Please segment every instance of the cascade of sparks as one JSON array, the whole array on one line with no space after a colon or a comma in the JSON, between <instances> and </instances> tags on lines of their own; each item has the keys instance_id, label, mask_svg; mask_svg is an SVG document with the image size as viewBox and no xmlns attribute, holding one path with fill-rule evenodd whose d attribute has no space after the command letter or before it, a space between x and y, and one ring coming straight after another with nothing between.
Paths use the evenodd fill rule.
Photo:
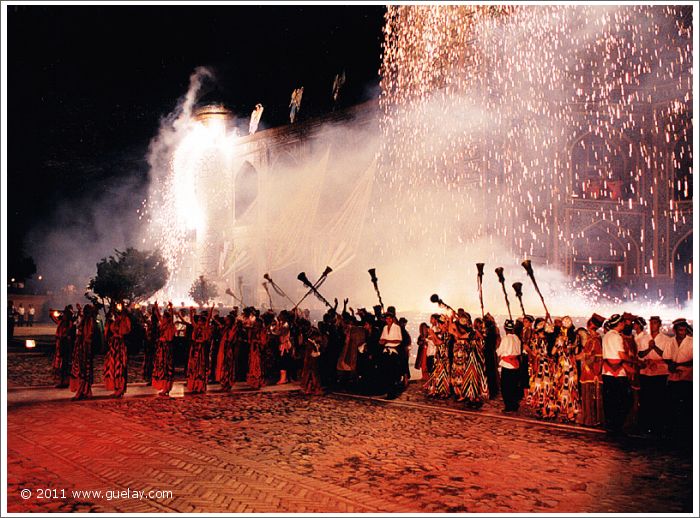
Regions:
<instances>
[{"instance_id":1,"label":"cascade of sparks","mask_svg":"<svg viewBox=\"0 0 700 518\"><path fill-rule=\"evenodd\" d=\"M400 239L415 240L435 253L448 244L482 240L499 241L521 257L545 258L570 256L580 263L607 259L588 255L601 234L570 231L566 209L594 200L589 218L612 223L605 232L613 236L607 258L614 264L632 253L642 258L654 229L642 229L641 236L633 236L624 216L651 205L655 213L672 219L672 227L692 220L692 6L391 6L387 8L381 70L381 176L390 186L380 203L395 208L394 220L407 229ZM653 273L655 259L646 264L641 260L630 274ZM662 188L671 191L669 204L660 207L657 194ZM421 225L410 224L417 216Z\"/></svg>"}]
</instances>

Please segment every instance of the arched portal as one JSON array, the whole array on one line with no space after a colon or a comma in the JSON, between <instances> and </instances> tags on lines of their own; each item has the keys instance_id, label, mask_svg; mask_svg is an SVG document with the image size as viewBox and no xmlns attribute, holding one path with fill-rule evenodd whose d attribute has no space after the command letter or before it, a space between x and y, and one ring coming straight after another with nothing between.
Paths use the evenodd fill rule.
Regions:
<instances>
[{"instance_id":1,"label":"arched portal","mask_svg":"<svg viewBox=\"0 0 700 518\"><path fill-rule=\"evenodd\" d=\"M630 288L628 280L637 276L637 265L638 251L628 238L623 238L618 235L620 229L607 222L600 221L582 230L572 244L572 273L578 285L586 289L594 290L623 298L628 297Z\"/></svg>"}]
</instances>

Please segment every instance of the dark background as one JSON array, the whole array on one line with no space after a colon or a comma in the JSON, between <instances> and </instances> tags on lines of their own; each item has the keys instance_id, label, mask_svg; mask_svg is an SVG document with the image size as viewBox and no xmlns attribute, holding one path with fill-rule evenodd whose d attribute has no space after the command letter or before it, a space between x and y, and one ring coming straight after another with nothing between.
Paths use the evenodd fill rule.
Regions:
<instances>
[{"instance_id":1,"label":"dark background","mask_svg":"<svg viewBox=\"0 0 700 518\"><path fill-rule=\"evenodd\" d=\"M145 196L148 179L147 151L150 140L156 135L161 118L170 113L187 90L190 75L198 65L212 67L216 82L207 84L201 101L222 101L245 123L257 101L265 106L260 128L288 124L289 100L293 88L304 85L300 120L333 110L331 91L334 75L345 70L347 79L337 109L378 96L384 6L59 6L8 6L8 35L8 256L10 265L27 247L26 238L31 229L51 218L58 207L67 203L85 204L126 179L141 185ZM142 201L136 198L132 207L124 207L125 212L134 213Z\"/></svg>"}]
</instances>

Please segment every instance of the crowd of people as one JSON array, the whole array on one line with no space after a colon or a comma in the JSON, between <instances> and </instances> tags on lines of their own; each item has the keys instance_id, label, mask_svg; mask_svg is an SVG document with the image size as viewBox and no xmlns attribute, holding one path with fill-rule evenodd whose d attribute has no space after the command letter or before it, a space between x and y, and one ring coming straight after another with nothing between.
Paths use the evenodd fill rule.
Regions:
<instances>
[{"instance_id":1,"label":"crowd of people","mask_svg":"<svg viewBox=\"0 0 700 518\"><path fill-rule=\"evenodd\" d=\"M660 316L652 316L649 320L629 313L615 314L606 319L594 313L584 327L575 328L571 318L535 318L529 315L504 322L502 335L493 317L488 314L473 321L468 313L460 309L450 315L432 314L429 324L421 323L416 366L421 368L427 396L439 398L452 397L475 409L501 392L506 413L517 413L522 403L530 407L537 417L592 426L604 425L611 434L639 432L662 438L671 433L689 431L692 427L692 328L685 318L673 320L673 334L662 333Z\"/></svg>"},{"instance_id":2,"label":"crowd of people","mask_svg":"<svg viewBox=\"0 0 700 518\"><path fill-rule=\"evenodd\" d=\"M143 349L143 377L164 397L170 396L177 367L183 367L189 394L206 393L208 384L217 383L227 392L239 381L257 389L264 385L298 382L305 393L319 395L328 390L340 389L394 399L408 386L411 338L404 318L398 318L395 307L352 310L345 301L340 312L337 301L316 324L311 321L308 310L261 310L254 307L234 308L225 315L213 306L205 310L156 304L145 306L116 304L104 309L104 323L98 319L99 308L92 304L50 312L56 323L56 350L53 364L57 387L70 387L76 400L90 397L93 378L93 356L104 347L103 381L116 398L127 391L127 359L131 351ZM604 426L614 435L631 429L663 437L670 433L692 429L692 327L684 318L673 321L673 335L661 331L661 319L655 315L648 320L625 312L606 319L596 313L578 330L570 318L535 318L529 315L503 322L503 333L491 315L473 319L465 310L449 310L431 315L429 323L421 323L416 341L418 346L414 367L422 372L422 386L428 398L455 398L474 410L501 394L505 413L517 413L524 403L539 417L592 426Z\"/></svg>"}]
</instances>

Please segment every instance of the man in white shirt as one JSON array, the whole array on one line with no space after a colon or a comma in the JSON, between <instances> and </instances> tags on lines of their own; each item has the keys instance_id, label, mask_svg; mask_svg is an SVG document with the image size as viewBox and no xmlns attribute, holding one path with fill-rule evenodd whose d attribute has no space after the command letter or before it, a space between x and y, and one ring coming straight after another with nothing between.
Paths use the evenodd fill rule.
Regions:
<instances>
[{"instance_id":1,"label":"man in white shirt","mask_svg":"<svg viewBox=\"0 0 700 518\"><path fill-rule=\"evenodd\" d=\"M384 315L386 323L380 336L379 343L383 348L382 356L384 369L384 376L387 387L387 399L395 399L399 394L400 390L400 381L403 373L399 348L402 342L402 335L401 328L396 321L394 314L388 312Z\"/></svg>"},{"instance_id":2,"label":"man in white shirt","mask_svg":"<svg viewBox=\"0 0 700 518\"><path fill-rule=\"evenodd\" d=\"M517 412L522 395L521 381L519 369L520 365L521 345L520 339L514 334L515 326L513 320L506 320L504 324L505 334L496 351L499 361L499 366L501 373L501 390L505 406L504 412Z\"/></svg>"},{"instance_id":3,"label":"man in white shirt","mask_svg":"<svg viewBox=\"0 0 700 518\"><path fill-rule=\"evenodd\" d=\"M693 343L689 325L684 317L673 321L674 337L670 340L670 344L664 355L669 370L668 383L672 415L672 424L675 431L687 436L692 430L692 406L693 392L692 388L693 372Z\"/></svg>"},{"instance_id":4,"label":"man in white shirt","mask_svg":"<svg viewBox=\"0 0 700 518\"><path fill-rule=\"evenodd\" d=\"M663 357L665 350L669 347L670 337L660 332L661 320L659 316L652 316L649 321L650 333L644 330L646 323L642 317L637 317L633 323L638 353L638 357L642 363L640 371L640 420L644 430L651 434L661 435L664 425L664 417L667 398L667 387L668 367Z\"/></svg>"},{"instance_id":5,"label":"man in white shirt","mask_svg":"<svg viewBox=\"0 0 700 518\"><path fill-rule=\"evenodd\" d=\"M609 330L604 336L602 341L603 357L603 366L602 370L605 423L606 428L610 434L618 434L622 432L625 419L630 409L631 401L630 389L626 371L623 364L629 360L625 351L623 339L620 333L625 328L625 322L620 314L613 314L607 322Z\"/></svg>"}]
</instances>

